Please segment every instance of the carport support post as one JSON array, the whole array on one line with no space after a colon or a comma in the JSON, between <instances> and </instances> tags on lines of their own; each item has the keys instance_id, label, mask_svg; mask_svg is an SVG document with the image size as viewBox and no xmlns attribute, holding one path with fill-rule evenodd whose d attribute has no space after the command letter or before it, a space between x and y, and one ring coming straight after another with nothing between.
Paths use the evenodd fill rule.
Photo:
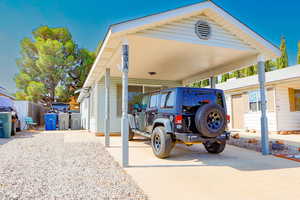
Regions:
<instances>
[{"instance_id":1,"label":"carport support post","mask_svg":"<svg viewBox=\"0 0 300 200\"><path fill-rule=\"evenodd\" d=\"M110 87L110 69L108 68L106 68L105 75L105 146L108 147L109 147L110 143L110 110L110 97L109 93Z\"/></svg>"},{"instance_id":2,"label":"carport support post","mask_svg":"<svg viewBox=\"0 0 300 200\"><path fill-rule=\"evenodd\" d=\"M265 83L265 61L263 56L259 56L258 59L258 73L260 89L261 105L261 143L262 153L263 155L267 155L270 153L269 150L268 128L268 121L266 113L266 108L267 110L266 103Z\"/></svg>"},{"instance_id":3,"label":"carport support post","mask_svg":"<svg viewBox=\"0 0 300 200\"><path fill-rule=\"evenodd\" d=\"M122 49L122 67L121 65L122 71L122 114L121 125L122 145L122 166L124 167L128 166L128 159L129 155L128 148L128 135L129 131L128 114L128 66L129 66L128 57L129 46L127 42L123 42Z\"/></svg>"},{"instance_id":4,"label":"carport support post","mask_svg":"<svg viewBox=\"0 0 300 200\"><path fill-rule=\"evenodd\" d=\"M215 87L216 89L216 77L212 76L212 78L211 76L209 80L210 86L210 87L214 89Z\"/></svg>"},{"instance_id":5,"label":"carport support post","mask_svg":"<svg viewBox=\"0 0 300 200\"><path fill-rule=\"evenodd\" d=\"M91 95L89 90L88 102L87 100L88 105L88 109L87 120L87 130L91 131L90 130L90 119L91 105L90 106L91 102L91 99L90 101Z\"/></svg>"}]
</instances>

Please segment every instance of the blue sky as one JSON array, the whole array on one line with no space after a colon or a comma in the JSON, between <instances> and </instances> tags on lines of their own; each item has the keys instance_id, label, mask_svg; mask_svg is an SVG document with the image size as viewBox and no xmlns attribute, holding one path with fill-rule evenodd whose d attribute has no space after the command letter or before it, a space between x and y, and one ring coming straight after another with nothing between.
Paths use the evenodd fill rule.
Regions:
<instances>
[{"instance_id":1,"label":"blue sky","mask_svg":"<svg viewBox=\"0 0 300 200\"><path fill-rule=\"evenodd\" d=\"M32 30L41 25L48 25L54 27L67 27L71 32L76 42L82 47L94 50L100 40L102 40L109 25L114 23L163 11L194 3L201 2L201 0L158 0L144 1L132 0L128 1L120 0L109 1L87 0L0 0L0 86L4 86L11 92L16 91L13 77L18 71L15 61L19 54L19 42L24 37L30 37ZM296 64L297 43L300 38L300 1L258 0L245 1L239 0L215 0L215 2L270 41L276 45L280 45L280 37L285 36L287 40L288 52L290 60L290 64Z\"/></svg>"}]
</instances>

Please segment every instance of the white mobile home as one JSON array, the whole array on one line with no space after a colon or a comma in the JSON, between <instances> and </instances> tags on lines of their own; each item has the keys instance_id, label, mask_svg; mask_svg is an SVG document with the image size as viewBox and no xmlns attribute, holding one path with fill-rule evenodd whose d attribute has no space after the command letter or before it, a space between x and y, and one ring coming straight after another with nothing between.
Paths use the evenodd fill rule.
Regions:
<instances>
[{"instance_id":1,"label":"white mobile home","mask_svg":"<svg viewBox=\"0 0 300 200\"><path fill-rule=\"evenodd\" d=\"M267 106L268 127L270 132L279 132L283 131L298 132L300 131L300 65L296 65L279 70L272 71L266 73L266 84ZM261 114L259 86L257 82L258 76L253 76L237 79L230 80L215 87L225 90L228 114L229 112L231 116L230 129L249 129L260 130L260 120Z\"/></svg>"},{"instance_id":2,"label":"white mobile home","mask_svg":"<svg viewBox=\"0 0 300 200\"><path fill-rule=\"evenodd\" d=\"M221 74L258 63L260 71L260 86L264 89L264 61L276 58L281 55L279 49L211 1L200 3L116 24L110 26L108 30L102 45L78 99L81 104L84 127L95 133L105 133L108 144L110 133L121 132L125 142L128 135L128 107L136 94L145 92L160 88L183 86L196 81L214 77ZM263 123L266 124L265 111L263 104ZM266 127L262 127L265 133ZM265 90L261 90L263 95Z\"/></svg>"}]
</instances>

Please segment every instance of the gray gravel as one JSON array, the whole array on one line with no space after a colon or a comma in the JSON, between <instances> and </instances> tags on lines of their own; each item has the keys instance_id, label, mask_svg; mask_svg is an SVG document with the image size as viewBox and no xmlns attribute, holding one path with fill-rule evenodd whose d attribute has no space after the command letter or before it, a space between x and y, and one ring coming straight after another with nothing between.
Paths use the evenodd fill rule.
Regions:
<instances>
[{"instance_id":1,"label":"gray gravel","mask_svg":"<svg viewBox=\"0 0 300 200\"><path fill-rule=\"evenodd\" d=\"M83 132L74 133L75 141L64 142L68 133L54 133L49 133L35 134L29 133L18 135L14 138L10 140L4 139L0 139L0 199L100 199L148 199L144 193L109 154L98 140L85 140L81 141L85 136Z\"/></svg>"}]
</instances>

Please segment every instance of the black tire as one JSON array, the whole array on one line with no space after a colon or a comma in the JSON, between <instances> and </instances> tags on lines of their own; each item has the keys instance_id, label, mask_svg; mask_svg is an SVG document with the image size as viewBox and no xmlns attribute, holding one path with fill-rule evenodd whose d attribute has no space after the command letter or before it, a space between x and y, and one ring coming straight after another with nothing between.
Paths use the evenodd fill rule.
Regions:
<instances>
[{"instance_id":1,"label":"black tire","mask_svg":"<svg viewBox=\"0 0 300 200\"><path fill-rule=\"evenodd\" d=\"M12 122L11 132L11 136L15 136L16 132L16 122Z\"/></svg>"},{"instance_id":2,"label":"black tire","mask_svg":"<svg viewBox=\"0 0 300 200\"><path fill-rule=\"evenodd\" d=\"M128 141L132 141L134 137L134 133L130 127L129 128Z\"/></svg>"},{"instance_id":3,"label":"black tire","mask_svg":"<svg viewBox=\"0 0 300 200\"><path fill-rule=\"evenodd\" d=\"M199 107L196 113L195 118L195 124L197 129L202 136L210 138L214 138L219 136L224 133L226 126L226 120L225 111L220 105L216 104L206 104L200 107Z\"/></svg>"},{"instance_id":4,"label":"black tire","mask_svg":"<svg viewBox=\"0 0 300 200\"><path fill-rule=\"evenodd\" d=\"M226 141L224 141L220 142L222 141L218 142L210 143L211 142L204 143L205 149L206 149L208 153L217 154L218 154L224 151L226 145Z\"/></svg>"},{"instance_id":5,"label":"black tire","mask_svg":"<svg viewBox=\"0 0 300 200\"><path fill-rule=\"evenodd\" d=\"M154 153L156 157L161 158L161 159L169 157L170 153L173 148L175 144L170 134L168 134L165 132L165 128L161 126L157 126L153 131L151 137L151 144L153 152Z\"/></svg>"}]
</instances>

